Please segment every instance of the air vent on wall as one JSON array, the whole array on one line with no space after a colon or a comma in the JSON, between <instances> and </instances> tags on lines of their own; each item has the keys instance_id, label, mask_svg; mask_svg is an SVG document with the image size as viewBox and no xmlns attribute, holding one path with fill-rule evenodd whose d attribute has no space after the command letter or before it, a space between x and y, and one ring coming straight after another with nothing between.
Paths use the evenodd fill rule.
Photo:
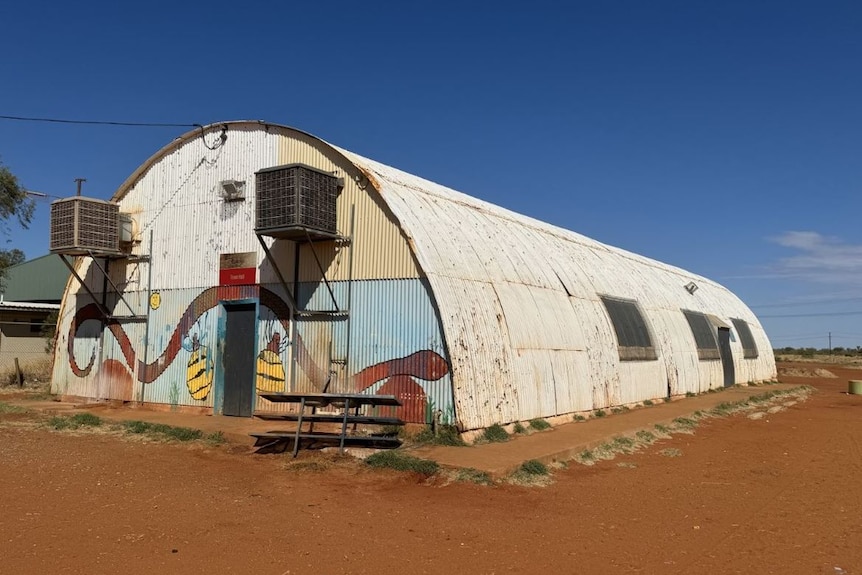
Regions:
<instances>
[{"instance_id":1,"label":"air vent on wall","mask_svg":"<svg viewBox=\"0 0 862 575\"><path fill-rule=\"evenodd\" d=\"M256 231L261 234L290 239L300 238L308 234L314 236L332 236L336 234L336 209L337 197L342 180L329 173L301 164L292 164L262 170L256 173L255 203L256 207Z\"/></svg>"},{"instance_id":2,"label":"air vent on wall","mask_svg":"<svg viewBox=\"0 0 862 575\"><path fill-rule=\"evenodd\" d=\"M88 253L114 255L120 253L118 216L120 207L116 204L96 199L78 196L56 201L51 204L50 223L50 252L71 255L84 255Z\"/></svg>"}]
</instances>

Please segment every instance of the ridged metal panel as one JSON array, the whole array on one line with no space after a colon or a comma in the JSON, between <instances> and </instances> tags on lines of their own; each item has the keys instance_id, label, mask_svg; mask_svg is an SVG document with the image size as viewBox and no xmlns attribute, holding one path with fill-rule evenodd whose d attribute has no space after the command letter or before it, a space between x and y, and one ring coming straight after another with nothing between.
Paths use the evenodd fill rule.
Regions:
<instances>
[{"instance_id":1,"label":"ridged metal panel","mask_svg":"<svg viewBox=\"0 0 862 575\"><path fill-rule=\"evenodd\" d=\"M354 214L354 236L351 245L337 249L333 242L315 243L315 249L326 271L327 279L336 281L346 280L351 276L349 250L353 249L352 278L357 280L370 279L419 278L419 272L410 250L397 222L376 191L363 181L364 190L356 180L362 174L338 153L334 153L331 147L312 137L289 130L283 130L279 138L278 165L300 163L344 177L345 188L340 192L337 202L337 229L340 234L349 236L351 228L351 210ZM300 281L314 281L320 278L321 273L309 246L304 245L300 257Z\"/></svg>"},{"instance_id":2,"label":"ridged metal panel","mask_svg":"<svg viewBox=\"0 0 862 575\"><path fill-rule=\"evenodd\" d=\"M377 392L394 373L370 381L362 371L378 365L381 374L387 374L385 365L418 352L431 351L445 359L446 355L440 325L430 297L430 288L423 279L399 280L354 281L350 286L347 282L336 282L331 285L337 299L346 301L348 288L351 292L349 316L301 318L296 321L296 330L300 334L304 347L318 367L328 372L331 353L335 375L330 383L330 390L340 392ZM424 391L427 397L429 412L441 409L444 422L454 420L454 407L452 401L451 378L448 374L436 379L426 379L415 373L412 378ZM301 300L314 309L325 309L331 302L327 288L320 284L308 283L300 287ZM315 390L315 384L305 372L298 369L294 390ZM340 365L343 360L348 362L343 370Z\"/></svg>"},{"instance_id":3,"label":"ridged metal panel","mask_svg":"<svg viewBox=\"0 0 862 575\"><path fill-rule=\"evenodd\" d=\"M135 213L138 220L139 238L145 253L149 240L149 233L153 233L152 274L152 289L173 289L211 286L218 282L219 256L223 253L259 252L258 262L262 261L263 254L254 234L254 196L247 192L244 201L225 202L219 195L219 181L232 179L246 182L249 189L253 187L254 171L276 163L278 138L259 129L232 128L228 131L226 143L215 150L209 150L200 139L191 140L158 160L130 187L119 201L121 211Z\"/></svg>"},{"instance_id":4,"label":"ridged metal panel","mask_svg":"<svg viewBox=\"0 0 862 575\"><path fill-rule=\"evenodd\" d=\"M680 309L708 312L723 318L739 317L749 322L760 352L758 359L743 360L740 343L733 343L737 381L773 379L776 366L765 334L750 310L735 296L717 283L674 267L593 241L580 235L527 218L350 153L343 152L368 173L414 243L417 258L428 277L441 314L453 366L453 384L459 419L468 430L496 423L561 414L591 402L558 392L552 405L550 398L556 379L550 353L561 347L561 335L569 321L591 326L584 339L594 408L666 396L669 384L673 393L697 392L721 385L721 372L714 362L692 362L697 347ZM620 361L613 329L599 300L599 294L639 301L659 358L654 361ZM563 300L593 301L593 313L567 320ZM509 336L501 337L501 327L490 318L503 312ZM682 287L692 280L700 287L693 296ZM543 296L543 290L559 291L559 300ZM527 292L510 297L514 283ZM541 318L542 328L537 328L536 316ZM530 353L518 353L529 344ZM568 359L576 363L579 354Z\"/></svg>"}]
</instances>

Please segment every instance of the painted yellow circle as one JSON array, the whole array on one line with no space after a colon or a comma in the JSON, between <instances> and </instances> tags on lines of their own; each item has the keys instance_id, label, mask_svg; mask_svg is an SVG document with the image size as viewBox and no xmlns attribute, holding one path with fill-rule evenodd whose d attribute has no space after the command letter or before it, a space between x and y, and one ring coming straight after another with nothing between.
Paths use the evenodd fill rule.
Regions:
<instances>
[{"instance_id":1,"label":"painted yellow circle","mask_svg":"<svg viewBox=\"0 0 862 575\"><path fill-rule=\"evenodd\" d=\"M151 309L155 310L159 308L161 303L161 298L160 293L157 291L151 294L150 299L150 305Z\"/></svg>"}]
</instances>

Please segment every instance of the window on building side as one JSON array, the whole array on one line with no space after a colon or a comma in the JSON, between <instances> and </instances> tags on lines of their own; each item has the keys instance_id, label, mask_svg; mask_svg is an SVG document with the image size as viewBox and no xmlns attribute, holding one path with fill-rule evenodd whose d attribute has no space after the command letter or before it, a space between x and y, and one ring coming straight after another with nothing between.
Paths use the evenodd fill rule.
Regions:
<instances>
[{"instance_id":1,"label":"window on building side","mask_svg":"<svg viewBox=\"0 0 862 575\"><path fill-rule=\"evenodd\" d=\"M656 351L653 345L648 327L636 301L618 299L604 296L600 297L607 311L616 334L619 347L619 355L621 360L633 361L638 360L653 360L657 359Z\"/></svg>"},{"instance_id":2,"label":"window on building side","mask_svg":"<svg viewBox=\"0 0 862 575\"><path fill-rule=\"evenodd\" d=\"M731 320L738 335L744 351L743 358L758 358L758 350L749 326L744 320L738 319L731 319Z\"/></svg>"},{"instance_id":3,"label":"window on building side","mask_svg":"<svg viewBox=\"0 0 862 575\"><path fill-rule=\"evenodd\" d=\"M713 327L706 316L704 314L687 310L682 310L687 320L695 340L699 359L702 360L713 360L720 359L719 351Z\"/></svg>"}]
</instances>

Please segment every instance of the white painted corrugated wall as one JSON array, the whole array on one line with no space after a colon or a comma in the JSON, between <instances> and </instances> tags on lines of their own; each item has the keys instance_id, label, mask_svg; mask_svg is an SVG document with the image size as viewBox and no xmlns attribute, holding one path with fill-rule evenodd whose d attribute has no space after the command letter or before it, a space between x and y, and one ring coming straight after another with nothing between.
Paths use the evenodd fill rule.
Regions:
<instances>
[{"instance_id":1,"label":"white painted corrugated wall","mask_svg":"<svg viewBox=\"0 0 862 575\"><path fill-rule=\"evenodd\" d=\"M415 254L431 286L439 308L451 362L457 418L464 429L612 406L688 392L700 392L723 385L722 362L699 360L691 331L681 309L711 313L729 323L732 317L747 321L760 351L757 359L744 359L740 340L732 342L736 383L771 379L777 375L770 342L755 315L731 291L708 279L520 215L348 152L343 151L375 184L415 246ZM650 329L659 360L652 361L620 361L613 327L600 299L601 294L638 300ZM683 286L693 280L700 288L692 295Z\"/></svg>"}]
</instances>

